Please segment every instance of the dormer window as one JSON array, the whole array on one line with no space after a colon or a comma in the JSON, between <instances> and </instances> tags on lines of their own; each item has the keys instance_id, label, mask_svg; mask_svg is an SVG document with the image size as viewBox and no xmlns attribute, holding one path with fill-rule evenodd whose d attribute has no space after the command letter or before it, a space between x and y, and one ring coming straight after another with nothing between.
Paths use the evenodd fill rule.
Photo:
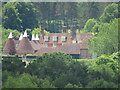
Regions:
<instances>
[{"instance_id":1,"label":"dormer window","mask_svg":"<svg viewBox=\"0 0 120 90\"><path fill-rule=\"evenodd\" d=\"M57 41L58 37L56 36L54 36L53 39L53 41Z\"/></svg>"},{"instance_id":2,"label":"dormer window","mask_svg":"<svg viewBox=\"0 0 120 90\"><path fill-rule=\"evenodd\" d=\"M49 41L49 37L47 36L45 36L44 39L44 41Z\"/></svg>"},{"instance_id":3,"label":"dormer window","mask_svg":"<svg viewBox=\"0 0 120 90\"><path fill-rule=\"evenodd\" d=\"M61 39L61 41L66 41L66 37L64 36L62 36Z\"/></svg>"}]
</instances>

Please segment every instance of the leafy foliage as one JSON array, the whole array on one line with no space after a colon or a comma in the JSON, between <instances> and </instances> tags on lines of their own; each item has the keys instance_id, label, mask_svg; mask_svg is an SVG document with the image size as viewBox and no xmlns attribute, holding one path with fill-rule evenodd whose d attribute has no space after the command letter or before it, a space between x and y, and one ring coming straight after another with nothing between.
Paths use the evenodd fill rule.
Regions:
<instances>
[{"instance_id":1,"label":"leafy foliage","mask_svg":"<svg viewBox=\"0 0 120 90\"><path fill-rule=\"evenodd\" d=\"M109 23L101 23L98 28L99 34L98 32L96 37L95 35L92 39L91 41L90 39L89 48L92 53L93 52L97 53L98 57L99 56L103 54L105 54L109 55L113 53L118 51L118 42L119 44L118 39L118 20L120 19L115 19L113 20Z\"/></svg>"},{"instance_id":2,"label":"leafy foliage","mask_svg":"<svg viewBox=\"0 0 120 90\"><path fill-rule=\"evenodd\" d=\"M27 69L29 69L27 71L31 74L37 75L41 77L45 77L49 76L54 79L58 77L61 73L66 72L67 68L66 64L69 60L73 59L71 57L62 53L55 53L51 54L44 54L43 56L39 56L34 62L29 65Z\"/></svg>"},{"instance_id":3,"label":"leafy foliage","mask_svg":"<svg viewBox=\"0 0 120 90\"><path fill-rule=\"evenodd\" d=\"M101 15L100 20L101 22L105 22L109 23L112 19L117 18L119 18L120 12L119 14L118 8L118 4L113 3L113 4L108 5L104 10L103 14Z\"/></svg>"},{"instance_id":4,"label":"leafy foliage","mask_svg":"<svg viewBox=\"0 0 120 90\"><path fill-rule=\"evenodd\" d=\"M16 57L3 57L2 63L3 65L2 66L2 70L5 70L16 73L16 72L23 73L25 68L25 62L22 62L21 58L20 60L19 57L15 56Z\"/></svg>"},{"instance_id":5,"label":"leafy foliage","mask_svg":"<svg viewBox=\"0 0 120 90\"><path fill-rule=\"evenodd\" d=\"M113 3L106 7L103 13L98 11L103 11L104 7L109 3L97 3L93 2L89 3L54 3L19 3L13 2L15 3L8 3L3 5L4 7L3 12L8 12L6 11L7 9L9 13L6 13L3 22L7 25L11 27L13 24L17 22L17 25L12 28L20 28L21 31L26 24L25 22L22 26L21 23L22 22L18 16L25 18L23 21L24 23L27 19L28 20L25 15L21 14L24 12L28 12L29 11L34 12L35 10L26 9L25 7L27 7L35 5L35 9L37 9L37 17L38 15L39 17L39 23L41 27L42 28L35 28L37 24L34 26L34 30L33 31L33 26L29 26L30 23L28 23L28 27L25 27L28 31L34 33L32 34L40 33L38 34L42 33L40 31L45 29L46 30L44 33L48 32L46 31L52 32L60 32L62 24L68 26L68 31L71 24L75 24L78 30L79 33L79 29L83 28L84 29L80 32L93 32L93 37L91 41L90 39L89 45L90 51L93 53L97 53L98 57L97 59L93 60L87 60L81 61L83 60L76 61L78 60L72 60L71 56L67 55L63 53L56 53L44 54L41 56L37 56L25 69L25 63L22 62L18 57L12 58L4 58L3 56L3 63L2 67L3 73L3 87L6 88L19 88L17 87L24 88L78 88L118 88L118 84L120 85L118 78L120 78L120 68L119 61L120 52L118 52L118 21L120 18L117 17L118 13L117 6L118 5ZM17 19L13 20L12 24L8 25L10 21L8 20L8 16L12 18L14 17L18 17ZM6 31L9 32L12 30L5 29L3 28L4 35L2 36L6 38L5 33L7 34ZM14 35L18 35L19 32L14 31L17 33ZM10 13L11 11L14 14L10 15ZM21 8L20 13L16 13L20 10ZM84 27L84 25L86 21L86 25ZM87 12L90 11L91 9L91 12ZM80 8L83 7L85 8ZM36 15L35 18L36 20Z\"/></svg>"},{"instance_id":6,"label":"leafy foliage","mask_svg":"<svg viewBox=\"0 0 120 90\"><path fill-rule=\"evenodd\" d=\"M4 82L3 87L4 88L38 88L38 86L34 83L32 82L32 78L34 78L27 74L23 74L21 75L20 76L15 78L11 76L8 76L7 80Z\"/></svg>"},{"instance_id":7,"label":"leafy foliage","mask_svg":"<svg viewBox=\"0 0 120 90\"><path fill-rule=\"evenodd\" d=\"M39 28L35 28L32 30L32 34L36 34L41 35L42 33L41 34L42 30L41 27ZM43 29L43 33L50 33L48 31L44 30Z\"/></svg>"},{"instance_id":8,"label":"leafy foliage","mask_svg":"<svg viewBox=\"0 0 120 90\"><path fill-rule=\"evenodd\" d=\"M6 29L0 26L0 30L1 28L0 33L2 33L2 37L0 37L2 40L2 46L1 44L2 48L1 46L2 49L8 39L8 37L11 31L13 33L13 37L15 40L15 37L19 37L20 36L20 32L16 30L8 29Z\"/></svg>"},{"instance_id":9,"label":"leafy foliage","mask_svg":"<svg viewBox=\"0 0 120 90\"><path fill-rule=\"evenodd\" d=\"M12 30L16 29L21 32L22 31L26 30L27 29L33 29L37 27L38 23L36 13L37 13L36 9L35 9L33 4L28 2L9 2L5 4L4 4L2 12L3 12L3 13L2 17L3 16L2 20L3 26L4 27L8 29L8 28L10 29L14 29Z\"/></svg>"},{"instance_id":10,"label":"leafy foliage","mask_svg":"<svg viewBox=\"0 0 120 90\"><path fill-rule=\"evenodd\" d=\"M9 60L4 60L7 62L2 64L4 65L3 68L3 87L7 87L16 88L20 87L24 88L28 88L28 86L32 88L83 88L87 87L92 88L115 88L119 87L116 85L120 82L118 82L119 74L118 58L114 58L112 57L113 55L110 56L104 55L100 57L99 57L95 60L78 61L72 60L72 58L68 55L61 53L52 53L50 54L45 54L41 56L39 56L31 63L25 68L19 63L17 63L18 61L16 58L16 65L14 65L13 61ZM14 70L12 70L14 66L17 68ZM5 66L7 66L7 69L5 69ZM114 54L114 56L118 54ZM21 72L22 69L22 74ZM28 82L29 80L29 84Z\"/></svg>"},{"instance_id":11,"label":"leafy foliage","mask_svg":"<svg viewBox=\"0 0 120 90\"><path fill-rule=\"evenodd\" d=\"M92 32L92 29L96 23L95 19L89 19L86 23L86 24L83 29L85 33L86 32Z\"/></svg>"},{"instance_id":12,"label":"leafy foliage","mask_svg":"<svg viewBox=\"0 0 120 90\"><path fill-rule=\"evenodd\" d=\"M110 82L108 82L103 79L99 79L101 80L96 80L92 82L89 83L87 87L90 88L104 88L102 87L107 88L114 88L119 87L115 84Z\"/></svg>"}]
</instances>

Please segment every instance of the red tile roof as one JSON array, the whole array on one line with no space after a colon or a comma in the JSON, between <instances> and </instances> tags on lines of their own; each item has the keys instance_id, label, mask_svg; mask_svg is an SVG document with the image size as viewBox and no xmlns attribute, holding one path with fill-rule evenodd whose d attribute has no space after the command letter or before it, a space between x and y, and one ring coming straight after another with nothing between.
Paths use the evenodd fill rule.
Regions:
<instances>
[{"instance_id":1,"label":"red tile roof","mask_svg":"<svg viewBox=\"0 0 120 90\"><path fill-rule=\"evenodd\" d=\"M57 36L58 38L58 42L62 43L60 42L62 42L61 39L62 36L66 36L67 38L67 43L72 43L71 36L71 34L69 33L48 33L43 35L46 36L50 37L50 38L49 42L53 42L52 38L53 36ZM92 36L92 34L90 33L78 33L77 32L76 37L75 39L80 42L86 43L88 38L91 38Z\"/></svg>"},{"instance_id":2,"label":"red tile roof","mask_svg":"<svg viewBox=\"0 0 120 90\"><path fill-rule=\"evenodd\" d=\"M80 54L80 44L64 44L63 46L59 47L52 47L54 48L46 47L41 47L38 52L35 53L35 55L41 55L45 53L59 52L62 52L68 54Z\"/></svg>"},{"instance_id":3,"label":"red tile roof","mask_svg":"<svg viewBox=\"0 0 120 90\"><path fill-rule=\"evenodd\" d=\"M54 36L58 36L58 43L62 43L61 38L61 36L66 36L67 38L67 42L64 42L64 45L63 45L59 47L51 47L53 48L49 47L42 47L38 50L39 51L34 54L39 55L40 55L44 53L60 52L62 52L68 54L80 54L80 49L88 49L88 45L87 47L88 42L88 38L92 38L92 35L89 33L80 33L76 34L76 38L73 40L76 40L80 43L74 43L73 45L71 38L69 37L71 37L70 33L51 33L49 34L45 34L45 36L47 36L51 38ZM53 43L52 39L50 39L49 44L50 42Z\"/></svg>"},{"instance_id":4,"label":"red tile roof","mask_svg":"<svg viewBox=\"0 0 120 90\"><path fill-rule=\"evenodd\" d=\"M30 42L34 50L38 50L42 47L44 46L40 43L41 42L37 40L33 40L31 41Z\"/></svg>"},{"instance_id":5,"label":"red tile roof","mask_svg":"<svg viewBox=\"0 0 120 90\"><path fill-rule=\"evenodd\" d=\"M21 54L19 55L26 54L33 54L34 49L33 48L30 42L29 43L29 39L27 37L23 37L23 38L20 42L18 47L17 48L17 54Z\"/></svg>"},{"instance_id":6,"label":"red tile roof","mask_svg":"<svg viewBox=\"0 0 120 90\"><path fill-rule=\"evenodd\" d=\"M50 40L48 42L44 42L43 36L41 34L40 40L36 40L28 41L30 40L26 37L25 36L22 40L18 41L20 40L9 41L11 42L8 42L12 44L6 44L8 45L4 47L4 50L8 50L7 49L6 47L10 47L12 45L13 47L13 43L18 44L20 45L17 48L17 54L31 54L40 55L44 53L58 52L62 52L68 54L80 54L80 49L88 49L88 38L92 38L92 34L90 33L80 33L76 34L76 38L73 39L79 42L77 43L72 43L71 34L69 33L48 33L43 35L46 36L50 37ZM52 44L54 43L60 47L45 47L44 44ZM63 42L61 41L61 37L63 36L67 37L67 41ZM53 41L53 37L56 36L58 37L58 41L56 42ZM33 51L37 50L38 50L35 54ZM57 44L63 44L62 46Z\"/></svg>"},{"instance_id":7,"label":"red tile roof","mask_svg":"<svg viewBox=\"0 0 120 90\"><path fill-rule=\"evenodd\" d=\"M5 45L3 49L3 52L9 54L15 54L16 52L14 40L11 38L9 38Z\"/></svg>"}]
</instances>

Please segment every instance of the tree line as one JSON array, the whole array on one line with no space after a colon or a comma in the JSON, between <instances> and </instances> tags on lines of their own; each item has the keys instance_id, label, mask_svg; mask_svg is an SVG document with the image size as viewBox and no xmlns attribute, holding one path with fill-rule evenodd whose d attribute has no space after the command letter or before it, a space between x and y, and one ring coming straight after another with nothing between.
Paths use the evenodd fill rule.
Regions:
<instances>
[{"instance_id":1,"label":"tree line","mask_svg":"<svg viewBox=\"0 0 120 90\"><path fill-rule=\"evenodd\" d=\"M3 13L2 19L3 27L7 29L7 28L15 30L13 29L15 29L21 32L27 29L29 29L33 30L35 28L39 28L41 25L41 27L49 32L53 33L57 32L61 32L62 26L65 25L68 27L69 30L70 25L75 25L77 29L81 30L84 26L86 21L91 18L98 18L102 13L105 7L111 3L106 3L90 2L84 3L86 2L72 2L74 3L66 2L36 2L6 2L8 3L3 3L2 13Z\"/></svg>"},{"instance_id":2,"label":"tree line","mask_svg":"<svg viewBox=\"0 0 120 90\"><path fill-rule=\"evenodd\" d=\"M111 55L103 55L94 60L80 60L80 61L72 59L70 55L67 55L63 53L58 53L44 54L41 56L37 56L37 58L28 65L25 67L26 65L21 59L16 56L15 58L11 59L6 59L6 58L2 60L3 64L2 66L3 74L3 80L2 78L3 84L3 88L118 88L118 86L120 83L118 80L119 76L120 78L119 72L120 68L118 64L119 60L120 53L118 52Z\"/></svg>"}]
</instances>

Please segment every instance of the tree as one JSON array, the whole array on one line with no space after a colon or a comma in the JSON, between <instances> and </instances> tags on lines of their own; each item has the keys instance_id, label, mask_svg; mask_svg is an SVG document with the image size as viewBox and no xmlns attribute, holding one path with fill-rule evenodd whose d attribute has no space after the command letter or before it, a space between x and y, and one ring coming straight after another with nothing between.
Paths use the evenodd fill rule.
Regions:
<instances>
[{"instance_id":1,"label":"tree","mask_svg":"<svg viewBox=\"0 0 120 90\"><path fill-rule=\"evenodd\" d=\"M41 55L43 56L38 56L36 60L32 63L31 62L27 68L27 72L33 75L33 74L38 76L44 78L48 76L52 78L53 80L58 77L61 73L65 73L67 69L67 65L66 64L72 59L71 56L61 53L52 53L48 54L50 53L46 54L48 53Z\"/></svg>"},{"instance_id":2,"label":"tree","mask_svg":"<svg viewBox=\"0 0 120 90\"><path fill-rule=\"evenodd\" d=\"M3 57L2 64L3 64L2 67L3 72L5 70L9 71L13 73L18 73L16 72L23 73L25 69L25 62L22 62L21 58L20 60L18 56L12 56L14 57L10 56L12 57Z\"/></svg>"},{"instance_id":3,"label":"tree","mask_svg":"<svg viewBox=\"0 0 120 90\"><path fill-rule=\"evenodd\" d=\"M118 88L118 86L114 83L105 81L104 79L99 79L101 80L97 80L90 82L87 86L87 88Z\"/></svg>"},{"instance_id":4,"label":"tree","mask_svg":"<svg viewBox=\"0 0 120 90\"><path fill-rule=\"evenodd\" d=\"M101 22L105 22L109 23L112 19L117 18L119 18L120 14L118 10L118 4L113 3L109 5L105 8L103 13L100 18L99 18Z\"/></svg>"},{"instance_id":5,"label":"tree","mask_svg":"<svg viewBox=\"0 0 120 90\"><path fill-rule=\"evenodd\" d=\"M37 84L33 82L32 83L32 79L33 77L28 74L23 74L17 77L16 78L12 76L8 76L7 80L3 83L3 88L38 88Z\"/></svg>"},{"instance_id":6,"label":"tree","mask_svg":"<svg viewBox=\"0 0 120 90\"><path fill-rule=\"evenodd\" d=\"M98 32L97 36L95 36L90 40L89 45L89 50L93 53L97 53L98 57L99 56L103 54L109 55L113 53L118 51L118 42L119 44L118 39L118 20L120 19L115 19L113 20L109 23L101 23L98 28L99 34Z\"/></svg>"},{"instance_id":7,"label":"tree","mask_svg":"<svg viewBox=\"0 0 120 90\"><path fill-rule=\"evenodd\" d=\"M89 78L88 82L91 82L95 80L102 79L103 79L108 82L112 82L116 84L118 83L118 71L119 73L118 69L119 69L118 65L118 61L115 59L111 58L111 56L103 55L99 57L93 62L92 61L92 65L89 65L88 68Z\"/></svg>"},{"instance_id":8,"label":"tree","mask_svg":"<svg viewBox=\"0 0 120 90\"><path fill-rule=\"evenodd\" d=\"M80 88L76 85L74 85L69 83L64 87L67 88Z\"/></svg>"},{"instance_id":9,"label":"tree","mask_svg":"<svg viewBox=\"0 0 120 90\"><path fill-rule=\"evenodd\" d=\"M83 29L84 32L92 32L92 29L95 25L97 23L95 19L89 19L86 23Z\"/></svg>"},{"instance_id":10,"label":"tree","mask_svg":"<svg viewBox=\"0 0 120 90\"><path fill-rule=\"evenodd\" d=\"M8 3L4 4L2 11L3 11L3 15L2 19L3 27L9 29L7 28L15 30L13 29L15 29L19 31L23 31L27 29L27 28L32 29L36 28L37 26L38 28L38 23L36 13L37 13L36 9L35 9L33 4L28 2L6 2Z\"/></svg>"},{"instance_id":11,"label":"tree","mask_svg":"<svg viewBox=\"0 0 120 90\"><path fill-rule=\"evenodd\" d=\"M5 44L8 39L8 37L11 31L13 34L13 38L15 39L19 37L20 36L20 32L16 30L8 29L6 29L0 26L0 30L1 28L0 32L2 35L1 34L2 38L1 36L0 38L2 41L1 49L2 48L3 48Z\"/></svg>"},{"instance_id":12,"label":"tree","mask_svg":"<svg viewBox=\"0 0 120 90\"><path fill-rule=\"evenodd\" d=\"M41 30L42 31L41 27L39 28L35 28L32 30L32 34L36 34L41 35L42 34ZM50 33L48 31L44 30L43 29L43 33Z\"/></svg>"}]
</instances>

